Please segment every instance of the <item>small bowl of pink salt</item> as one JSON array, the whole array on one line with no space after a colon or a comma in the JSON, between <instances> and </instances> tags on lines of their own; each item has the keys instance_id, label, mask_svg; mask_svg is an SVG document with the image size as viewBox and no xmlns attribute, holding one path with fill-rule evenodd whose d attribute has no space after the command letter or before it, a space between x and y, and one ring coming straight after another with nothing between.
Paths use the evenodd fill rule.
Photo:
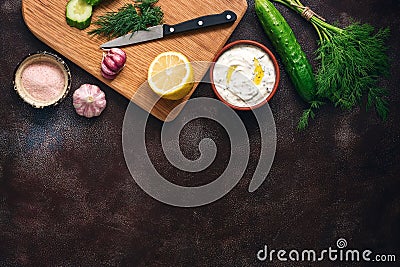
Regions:
<instances>
[{"instance_id":1,"label":"small bowl of pink salt","mask_svg":"<svg viewBox=\"0 0 400 267\"><path fill-rule=\"evenodd\" d=\"M19 63L15 72L14 83L14 87L22 99L29 104L36 108L42 108L48 106L56 105L64 99L68 93L71 85L71 76L70 71L66 63L58 56L52 53L44 51L46 52L39 52L29 55Z\"/></svg>"}]
</instances>

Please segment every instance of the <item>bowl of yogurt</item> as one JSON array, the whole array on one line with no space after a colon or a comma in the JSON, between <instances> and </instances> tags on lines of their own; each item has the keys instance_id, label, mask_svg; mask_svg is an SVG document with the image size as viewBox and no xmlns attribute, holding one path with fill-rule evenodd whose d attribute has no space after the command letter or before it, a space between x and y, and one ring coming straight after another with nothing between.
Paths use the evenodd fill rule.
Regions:
<instances>
[{"instance_id":1,"label":"bowl of yogurt","mask_svg":"<svg viewBox=\"0 0 400 267\"><path fill-rule=\"evenodd\" d=\"M278 87L280 76L279 67L276 58L268 48L257 42L250 40L239 40L226 45L216 56L210 69L210 75L212 87L215 93L220 100L232 108L239 110L248 110L257 108L265 104L271 99Z\"/></svg>"}]
</instances>

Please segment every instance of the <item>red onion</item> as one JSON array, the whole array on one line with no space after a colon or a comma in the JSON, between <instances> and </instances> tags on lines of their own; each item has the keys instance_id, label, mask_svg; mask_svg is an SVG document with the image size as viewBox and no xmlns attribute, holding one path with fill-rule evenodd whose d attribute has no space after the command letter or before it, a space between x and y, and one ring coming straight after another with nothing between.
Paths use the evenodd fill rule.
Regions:
<instances>
[{"instance_id":1,"label":"red onion","mask_svg":"<svg viewBox=\"0 0 400 267\"><path fill-rule=\"evenodd\" d=\"M105 53L103 54L103 58L101 64L101 73L104 78L109 79L114 79L117 75L122 69L125 65L126 61L126 54L122 49L116 48L112 48Z\"/></svg>"}]
</instances>

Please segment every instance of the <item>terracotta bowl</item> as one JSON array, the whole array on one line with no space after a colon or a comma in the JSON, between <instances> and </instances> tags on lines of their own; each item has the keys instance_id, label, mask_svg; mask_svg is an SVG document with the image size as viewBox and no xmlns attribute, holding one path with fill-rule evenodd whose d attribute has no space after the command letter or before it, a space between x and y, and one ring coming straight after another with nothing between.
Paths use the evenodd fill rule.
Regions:
<instances>
[{"instance_id":1,"label":"terracotta bowl","mask_svg":"<svg viewBox=\"0 0 400 267\"><path fill-rule=\"evenodd\" d=\"M214 59L210 69L210 75L211 85L213 90L218 98L224 103L230 107L237 110L249 110L261 107L263 105L269 101L272 98L276 91L279 83L280 77L280 73L278 63L275 57L269 49L263 45L255 41L249 40L238 40L227 45L222 49L218 52ZM251 106L237 106L233 104L228 102L227 100L223 98L216 87L214 83L214 70L215 64L221 55L227 51L235 46L239 46L241 45L250 45L255 46L263 50L270 58L273 64L275 71L275 83L273 88L270 94L261 102L255 105Z\"/></svg>"}]
</instances>

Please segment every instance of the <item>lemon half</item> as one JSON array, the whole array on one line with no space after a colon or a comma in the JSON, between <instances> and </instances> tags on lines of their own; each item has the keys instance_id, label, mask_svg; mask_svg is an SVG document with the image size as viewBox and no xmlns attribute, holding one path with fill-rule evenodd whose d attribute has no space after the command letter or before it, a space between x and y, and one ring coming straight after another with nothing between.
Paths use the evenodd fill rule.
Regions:
<instances>
[{"instance_id":1,"label":"lemon half","mask_svg":"<svg viewBox=\"0 0 400 267\"><path fill-rule=\"evenodd\" d=\"M149 67L148 74L148 81L149 85L154 92L163 98L173 100L177 100L182 98L188 94L191 90L193 88L194 80L193 68L186 56L179 52L170 51L159 54L152 62Z\"/></svg>"}]
</instances>

